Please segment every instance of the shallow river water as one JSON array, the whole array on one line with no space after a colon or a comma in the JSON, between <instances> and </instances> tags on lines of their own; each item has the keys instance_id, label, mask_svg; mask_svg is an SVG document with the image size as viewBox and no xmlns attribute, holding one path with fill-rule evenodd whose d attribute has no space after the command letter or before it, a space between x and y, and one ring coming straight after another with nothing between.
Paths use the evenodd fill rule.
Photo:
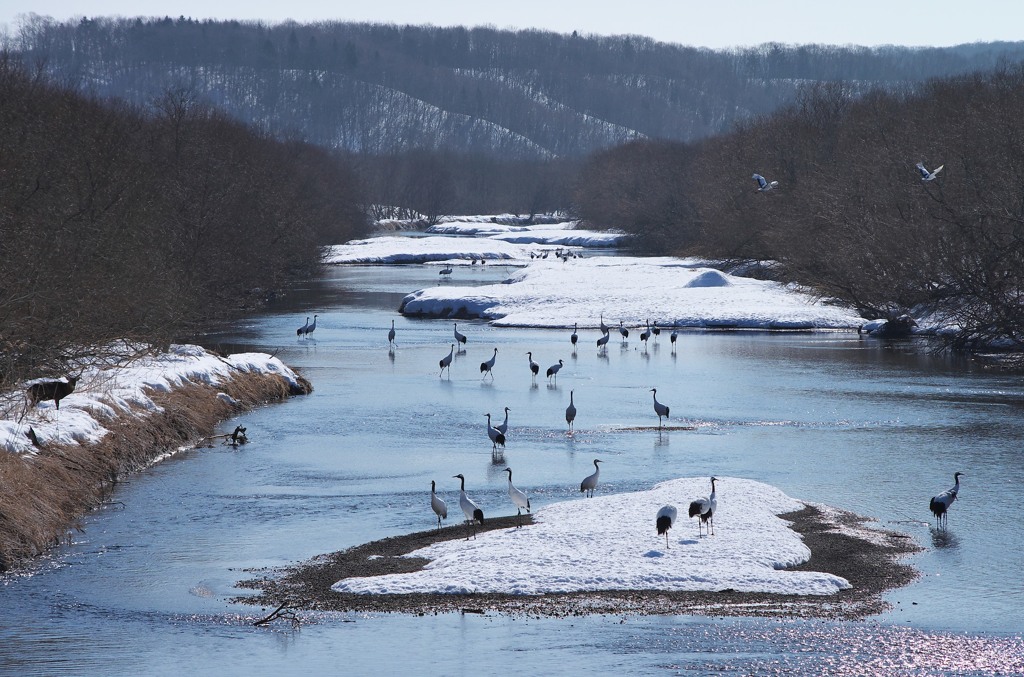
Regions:
<instances>
[{"instance_id":1,"label":"shallow river water","mask_svg":"<svg viewBox=\"0 0 1024 677\"><path fill-rule=\"evenodd\" d=\"M614 334L603 356L596 351L597 329L582 330L575 356L566 330L497 329L480 322L459 322L470 341L443 379L437 363L450 350L452 322L401 318L395 311L404 293L437 282L436 267L338 267L273 310L210 340L212 346L273 352L312 380L316 392L223 423L248 427L249 445L185 451L130 479L106 507L86 517L71 543L27 573L0 580L0 674L389 674L569 673L686 674L979 674L1024 672L1024 537L1019 514L1024 502L1024 380L845 333L682 332L674 352L665 332L645 350L637 336L624 346ZM852 510L912 536L925 550L909 559L922 572L919 581L887 595L892 611L858 622L672 617L508 618L498 615L303 615L301 628L251 626L264 609L228 603L253 569L287 564L375 539L433 527L428 495L432 479L452 506L462 472L469 491L490 515L512 514L503 469L510 464L535 505L579 498L578 486L596 457L603 458L600 492L633 491L679 476L740 476L776 485L792 497ZM945 534L930 527L929 497L951 486L954 470L966 473ZM501 416L510 407L510 431L503 462L493 463L483 415ZM658 432L649 389L671 408L673 425L695 427ZM529 375L527 350L543 368L563 359L556 384ZM575 435L568 438L563 414L573 389L578 412ZM296 340L295 328L316 311L318 327L308 340ZM480 379L479 365L499 348L492 379ZM471 273L480 282L502 279L496 267ZM394 318L399 348L389 354L386 334Z\"/></svg>"}]
</instances>

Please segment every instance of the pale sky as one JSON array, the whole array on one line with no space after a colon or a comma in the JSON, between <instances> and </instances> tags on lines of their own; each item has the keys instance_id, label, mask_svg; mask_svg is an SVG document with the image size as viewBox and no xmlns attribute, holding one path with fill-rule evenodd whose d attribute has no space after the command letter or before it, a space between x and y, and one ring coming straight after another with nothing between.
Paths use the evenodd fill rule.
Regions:
<instances>
[{"instance_id":1,"label":"pale sky","mask_svg":"<svg viewBox=\"0 0 1024 677\"><path fill-rule=\"evenodd\" d=\"M636 34L664 42L719 48L775 42L801 44L943 46L982 41L1018 41L1024 39L1024 0L731 0L637 0L621 3L544 0L519 0L515 2L488 2L484 0L372 0L368 2L290 2L253 0L0 0L0 29L16 30L18 16L31 12L61 20L79 16L172 17L255 20L276 24L290 19L302 23L327 20L384 23L480 26L488 25L501 29L535 28L557 32L608 35Z\"/></svg>"}]
</instances>

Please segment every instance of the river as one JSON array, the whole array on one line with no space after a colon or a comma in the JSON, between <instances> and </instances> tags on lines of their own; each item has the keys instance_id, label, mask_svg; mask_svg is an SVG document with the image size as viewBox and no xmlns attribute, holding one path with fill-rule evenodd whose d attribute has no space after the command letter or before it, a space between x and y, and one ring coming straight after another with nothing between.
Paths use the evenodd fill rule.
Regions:
<instances>
[{"instance_id":1,"label":"river","mask_svg":"<svg viewBox=\"0 0 1024 677\"><path fill-rule=\"evenodd\" d=\"M470 341L443 379L437 361L449 352L452 322L405 319L395 312L404 293L437 282L436 267L335 267L267 312L208 340L223 349L272 351L313 381L314 394L256 410L222 425L246 425L250 443L237 449L221 446L182 452L129 479L105 507L85 517L71 542L25 573L4 577L0 591L0 673L21 675L256 674L522 673L735 674L980 674L1024 672L1024 534L1017 515L1024 504L1024 384L1019 376L986 371L967 360L928 355L905 345L886 345L848 333L682 332L674 352L665 333L645 350L636 338L623 346L614 335L604 356L596 352L597 330L583 330L575 356L566 330L498 329L479 322L458 323ZM433 479L452 505L462 472L473 496L493 514L511 514L503 469L510 464L535 505L579 498L578 484L598 455L603 459L601 492L632 491L681 476L742 476L775 485L794 498L850 509L912 536L925 550L909 559L923 574L917 582L887 595L893 610L861 622L665 617L509 618L498 615L303 615L298 630L283 622L259 629L251 624L266 611L229 602L237 582L271 568L380 538L433 527L428 493ZM966 473L945 534L931 529L927 499L952 485L954 470ZM510 433L503 463L493 463L483 414L500 415L510 407ZM672 409L673 423L693 424L694 430L652 431L651 387ZM557 383L530 379L526 351L543 367L564 359ZM570 389L575 391L577 434L566 437L564 415ZM309 340L296 339L295 330L313 312L320 316ZM478 366L499 348L493 379L481 379ZM473 273L480 282L502 279L498 266ZM386 332L395 319L398 348L389 353Z\"/></svg>"}]
</instances>

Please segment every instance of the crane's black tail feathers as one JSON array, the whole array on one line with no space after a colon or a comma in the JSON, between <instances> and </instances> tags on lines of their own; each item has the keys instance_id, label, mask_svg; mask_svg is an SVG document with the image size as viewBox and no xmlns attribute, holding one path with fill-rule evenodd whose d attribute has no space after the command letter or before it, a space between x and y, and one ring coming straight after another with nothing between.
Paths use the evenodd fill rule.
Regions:
<instances>
[{"instance_id":1,"label":"crane's black tail feathers","mask_svg":"<svg viewBox=\"0 0 1024 677\"><path fill-rule=\"evenodd\" d=\"M931 499L929 507L934 516L938 517L946 512L946 506L943 502L937 501L935 498Z\"/></svg>"},{"instance_id":2,"label":"crane's black tail feathers","mask_svg":"<svg viewBox=\"0 0 1024 677\"><path fill-rule=\"evenodd\" d=\"M666 533L670 529L672 525L671 518L667 516L661 516L657 518L656 523L657 531L658 535L662 535Z\"/></svg>"},{"instance_id":3,"label":"crane's black tail feathers","mask_svg":"<svg viewBox=\"0 0 1024 677\"><path fill-rule=\"evenodd\" d=\"M478 521L482 525L484 522L484 515L481 509L475 509L473 515L474 520Z\"/></svg>"},{"instance_id":4,"label":"crane's black tail feathers","mask_svg":"<svg viewBox=\"0 0 1024 677\"><path fill-rule=\"evenodd\" d=\"M703 501L694 501L690 503L688 514L690 518L700 515L703 505Z\"/></svg>"}]
</instances>

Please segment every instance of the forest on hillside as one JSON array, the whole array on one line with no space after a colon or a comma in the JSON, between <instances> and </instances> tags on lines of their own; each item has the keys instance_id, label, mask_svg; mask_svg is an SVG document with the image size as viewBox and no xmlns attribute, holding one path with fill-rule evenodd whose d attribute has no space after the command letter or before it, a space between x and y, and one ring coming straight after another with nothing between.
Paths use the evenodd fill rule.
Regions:
<instances>
[{"instance_id":1,"label":"forest on hillside","mask_svg":"<svg viewBox=\"0 0 1024 677\"><path fill-rule=\"evenodd\" d=\"M26 378L71 374L78 359L86 354L96 358L117 345L162 346L257 305L291 279L311 274L321 261L321 247L365 233L368 225L354 172L328 151L305 143L277 141L180 92L168 91L146 110L123 102L92 99L0 54L0 388L5 389Z\"/></svg>"},{"instance_id":2,"label":"forest on hillside","mask_svg":"<svg viewBox=\"0 0 1024 677\"><path fill-rule=\"evenodd\" d=\"M635 231L648 251L703 255L721 260L774 262L774 274L814 287L824 296L853 304L864 316L895 318L906 312L950 326L949 343L958 348L989 347L1008 340L1018 346L1024 339L1024 119L1024 65L1015 65L987 73L933 80L910 92L876 91L855 97L841 84L823 85L809 91L790 107L739 126L734 132L692 144L649 141L632 143L592 156L577 182L576 207L589 224ZM774 189L760 192L752 176L756 172L779 184ZM919 162L935 175L928 181L916 166Z\"/></svg>"},{"instance_id":3,"label":"forest on hillside","mask_svg":"<svg viewBox=\"0 0 1024 677\"><path fill-rule=\"evenodd\" d=\"M637 36L597 37L527 31L329 23L306 25L195 21L188 19L86 19L64 23L31 16L11 43L20 59L61 83L62 97L87 91L92 112L105 100L147 129L175 118L174 110L202 111L200 128L232 130L220 136L257 139L284 175L259 175L269 196L296 192L317 226L305 244L342 238L359 227L331 232L326 224L334 208L352 225L356 205L375 217L421 215L431 222L446 214L512 212L527 215L566 209L595 227L627 228L647 252L699 255L732 262L772 262L769 274L815 287L823 296L854 304L865 316L929 315L950 327L950 344L962 348L1024 339L1024 308L1018 287L1024 268L1024 128L1018 115L1024 102L1023 43L965 45L950 49L860 48L773 45L721 52L657 43ZM111 168L136 162L183 183L155 201L185 214L185 234L159 218L154 222L180 240L229 214L191 212L206 197L193 165L151 143L123 158L98 136L90 150ZM188 284L193 306L225 289L262 290L242 269L204 295ZM269 236L296 217L271 207L252 222ZM127 307L125 326L178 326L162 315ZM33 124L74 146L82 143L58 118ZM759 192L751 177L755 171L779 183L775 191ZM81 202L81 178L64 181L72 203ZM323 177L339 171L340 197L323 188ZM932 181L922 181L915 164L944 169ZM74 221L95 212L64 208ZM224 191L246 197L244 180ZM89 162L67 171L92 176ZM239 196L240 214L255 204ZM189 317L209 315L213 308L197 308ZM149 217L145 201L132 208ZM287 264L271 280L297 268ZM120 213L125 228L135 214Z\"/></svg>"},{"instance_id":4,"label":"forest on hillside","mask_svg":"<svg viewBox=\"0 0 1024 677\"><path fill-rule=\"evenodd\" d=\"M713 50L663 43L639 36L596 36L525 30L331 22L306 24L192 20L188 18L83 18L65 23L30 14L6 46L29 63L40 63L56 81L100 97L113 97L145 107L168 89L186 89L226 114L279 139L298 139L349 153L362 170L369 201L379 207L396 206L425 214L514 212L528 214L565 207L571 197L570 180L580 161L592 153L635 140L660 139L690 143L719 134L790 104L808 84L841 81L853 92L900 91L930 78L985 70L1024 58L1024 43L999 43L927 48L768 44L747 49Z\"/></svg>"}]
</instances>

